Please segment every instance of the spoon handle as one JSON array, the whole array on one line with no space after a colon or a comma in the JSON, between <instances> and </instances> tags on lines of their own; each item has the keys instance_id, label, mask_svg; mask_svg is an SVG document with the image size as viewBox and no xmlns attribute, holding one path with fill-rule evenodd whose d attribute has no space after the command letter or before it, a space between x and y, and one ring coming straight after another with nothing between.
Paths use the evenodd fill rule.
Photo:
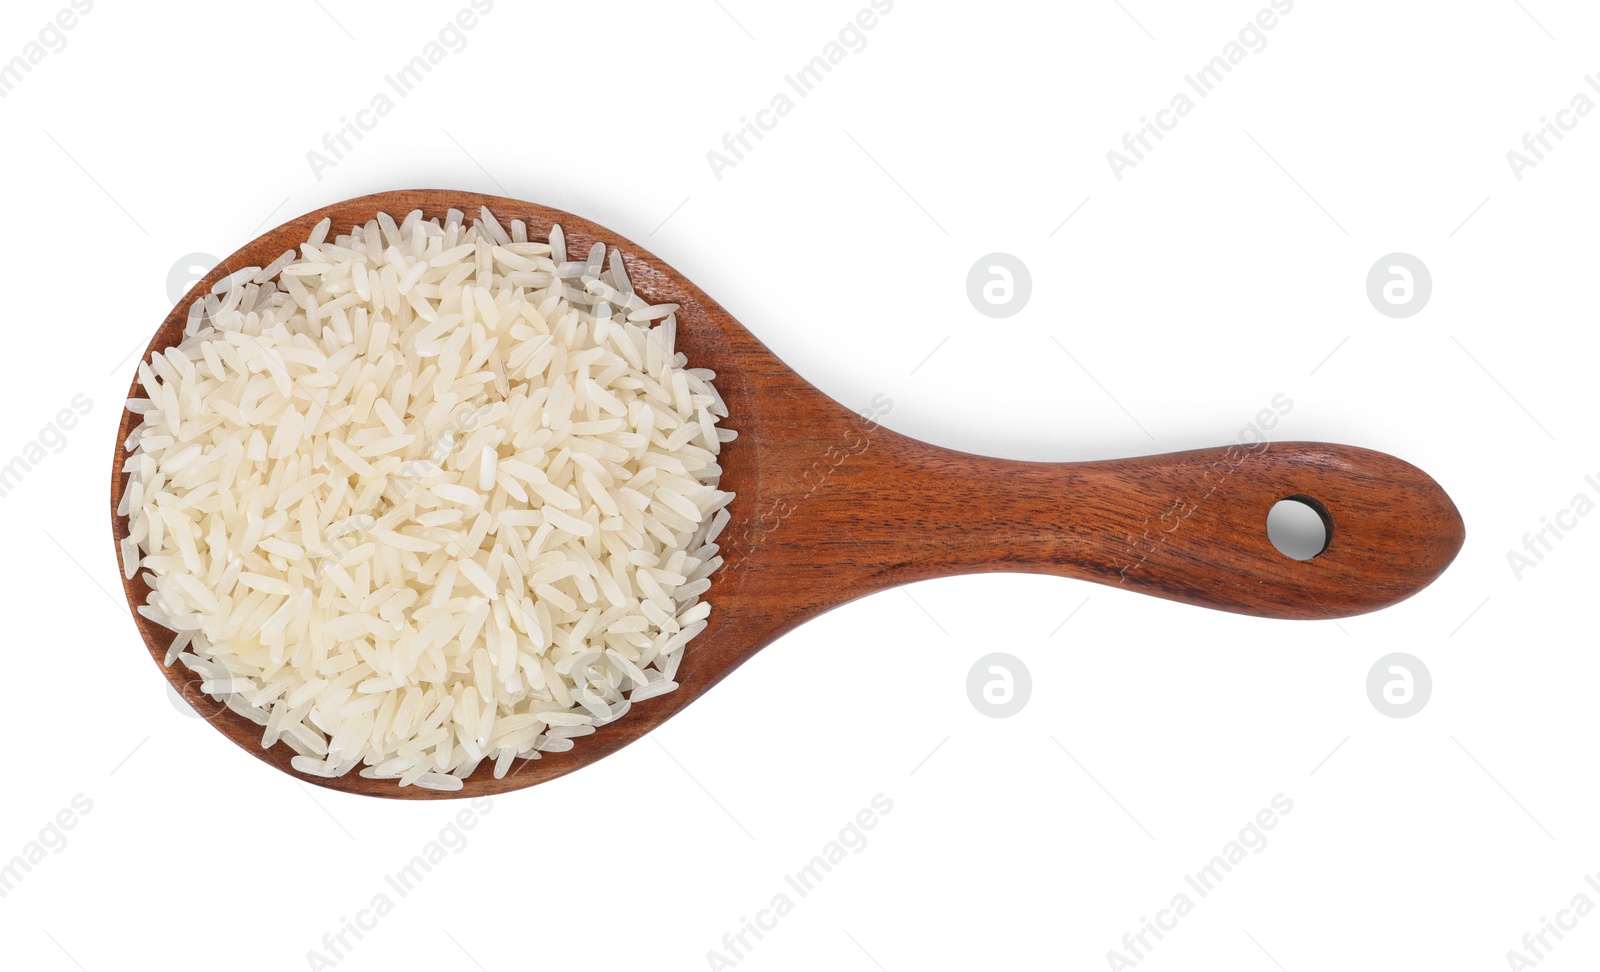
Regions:
<instances>
[{"instance_id":1,"label":"spoon handle","mask_svg":"<svg viewBox=\"0 0 1600 972\"><path fill-rule=\"evenodd\" d=\"M872 431L859 458L830 470L832 477L795 506L795 520L808 523L783 539L808 547L808 566L829 569L844 600L870 590L942 575L994 571L1045 573L1091 581L1226 611L1285 619L1336 619L1393 605L1424 588L1449 565L1464 541L1464 525L1451 499L1428 474L1392 456L1359 447L1311 442L1256 443L1136 458L1065 464L1018 462L955 453L880 430ZM1326 548L1308 560L1295 560L1280 552L1268 538L1267 513L1284 499L1298 499L1319 512L1327 532Z\"/></svg>"}]
</instances>

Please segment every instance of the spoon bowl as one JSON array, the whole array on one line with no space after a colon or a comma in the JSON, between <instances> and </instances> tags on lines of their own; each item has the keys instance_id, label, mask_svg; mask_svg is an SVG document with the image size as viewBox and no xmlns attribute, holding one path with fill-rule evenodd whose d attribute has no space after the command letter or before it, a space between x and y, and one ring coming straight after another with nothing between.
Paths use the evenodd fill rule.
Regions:
<instances>
[{"instance_id":1,"label":"spoon bowl","mask_svg":"<svg viewBox=\"0 0 1600 972\"><path fill-rule=\"evenodd\" d=\"M427 218L487 207L503 223L525 221L530 239L544 240L558 222L574 254L600 242L619 249L636 291L650 303L677 303L677 345L694 367L712 369L738 438L723 447L721 489L736 493L720 543L725 560L703 597L713 605L708 627L686 647L673 692L640 703L569 750L518 762L499 780L487 761L456 791L442 792L349 774L331 779L296 772L288 745L261 746L261 728L200 691L201 679L182 666L162 664L174 634L135 612L133 617L151 655L175 689L231 741L298 780L338 790L388 798L443 799L492 795L552 780L618 750L671 717L776 638L816 615L873 592L935 576L996 571L1042 573L1093 581L1219 610L1282 619L1335 619L1387 607L1423 589L1449 565L1465 538L1461 517L1445 491L1423 471L1389 455L1353 446L1308 442L1262 443L1096 462L1050 463L1012 461L955 452L898 435L826 397L789 369L705 293L653 254L589 220L524 201L452 190L401 190L365 196L318 209L263 234L220 263L167 315L143 357L179 343L193 299L241 268L264 265L305 241L322 218L332 219L330 238L385 212L398 218L419 208ZM1267 513L1284 498L1315 508L1327 530L1325 548L1305 561L1277 551L1266 532ZM140 417L124 410L111 471L113 545L128 535L128 518L115 512L126 482L127 440ZM122 582L131 608L145 603L150 588L140 573Z\"/></svg>"}]
</instances>

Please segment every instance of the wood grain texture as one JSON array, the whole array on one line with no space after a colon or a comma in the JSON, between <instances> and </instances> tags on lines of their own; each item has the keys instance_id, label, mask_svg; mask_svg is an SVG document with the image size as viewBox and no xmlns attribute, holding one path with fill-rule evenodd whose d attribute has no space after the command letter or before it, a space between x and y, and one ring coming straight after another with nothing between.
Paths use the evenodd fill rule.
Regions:
<instances>
[{"instance_id":1,"label":"wood grain texture","mask_svg":"<svg viewBox=\"0 0 1600 972\"><path fill-rule=\"evenodd\" d=\"M808 619L863 595L916 580L970 572L1038 572L1108 584L1205 607L1285 619L1339 618L1392 605L1424 588L1451 562L1465 538L1461 517L1445 492L1427 474L1392 456L1351 446L1301 442L1229 447L1115 461L1056 464L1009 461L954 452L898 435L830 400L791 371L715 302L654 255L590 221L528 202L450 190L405 190L348 200L291 220L244 246L202 279L158 329L144 356L178 342L191 300L237 269L265 264L302 241L325 215L333 219L332 237L385 211L399 219L414 208L441 219L449 207L472 214L487 205L502 223L523 219L532 238L545 239L552 221L563 225L570 252L583 253L597 240L620 248L636 289L650 301L678 303L679 345L694 366L713 368L739 438L724 448L722 487L738 493L721 540L726 561L705 597L714 606L708 629L687 647L674 693L636 705L623 719L577 741L574 750L518 763L504 780L495 780L485 764L459 793L444 794L351 775L331 781L293 772L288 747L260 748L261 729L199 693L199 683L183 666L161 667L167 678L216 728L249 752L307 783L373 796L434 799L494 794L553 779L613 752L665 721L774 639ZM1293 561L1274 550L1264 524L1275 501L1308 496L1324 509L1333 529L1326 551L1309 561ZM114 513L124 485L125 442L138 417L123 413L110 483L114 541L127 535L127 519ZM138 629L159 667L172 634L136 614ZM123 583L131 606L144 603L150 589L139 576Z\"/></svg>"}]
</instances>

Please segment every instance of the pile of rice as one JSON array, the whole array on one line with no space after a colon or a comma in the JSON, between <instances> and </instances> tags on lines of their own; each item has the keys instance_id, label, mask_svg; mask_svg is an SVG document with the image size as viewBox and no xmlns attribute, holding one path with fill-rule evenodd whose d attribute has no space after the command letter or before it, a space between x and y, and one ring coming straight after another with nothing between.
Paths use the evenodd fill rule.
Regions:
<instances>
[{"instance_id":1,"label":"pile of rice","mask_svg":"<svg viewBox=\"0 0 1600 972\"><path fill-rule=\"evenodd\" d=\"M199 674L203 691L264 728L262 746L292 746L296 770L329 778L349 773L452 791L486 759L502 778L516 759L565 750L639 701L669 692L685 647L708 623L707 591L732 494L719 490L718 450L735 434L716 425L728 413L708 370L692 368L674 346L676 304L650 305L634 292L619 253L600 244L571 261L559 226L542 242L530 241L520 220L505 229L486 208L469 225L456 209L441 222L414 211L398 224L386 214L329 242L326 219L297 251L228 276L192 307L182 342L138 365L145 396L126 403L142 420L128 439L127 484L118 511L129 518L121 553L128 578L141 571L152 591L139 613L177 633L166 656Z\"/></svg>"}]
</instances>

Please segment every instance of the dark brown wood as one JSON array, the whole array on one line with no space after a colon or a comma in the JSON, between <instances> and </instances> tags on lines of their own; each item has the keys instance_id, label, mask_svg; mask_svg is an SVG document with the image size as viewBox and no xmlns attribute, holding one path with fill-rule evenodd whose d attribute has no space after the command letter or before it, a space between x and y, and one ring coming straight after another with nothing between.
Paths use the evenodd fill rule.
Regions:
<instances>
[{"instance_id":1,"label":"dark brown wood","mask_svg":"<svg viewBox=\"0 0 1600 972\"><path fill-rule=\"evenodd\" d=\"M425 799L499 793L553 779L615 751L669 718L782 633L854 598L911 581L969 572L1037 572L1087 580L1221 610L1286 619L1333 619L1370 611L1401 601L1428 585L1451 562L1465 538L1461 517L1443 489L1422 471L1394 457L1353 446L1300 442L1220 448L1124 460L1062 464L1009 461L954 452L898 435L830 400L790 370L714 301L658 258L618 235L579 217L523 201L448 190L406 190L349 200L306 214L251 241L209 273L159 327L145 354L168 347L180 338L189 302L229 272L267 262L303 241L324 215L332 218L335 235L386 211L398 218L416 208L439 218L452 206L471 214L486 204L503 223L524 219L533 238L544 239L553 221L562 224L571 252L585 252L596 240L620 247L636 289L653 302L679 303L679 345L695 366L713 368L739 438L725 449L723 486L738 493L722 541L725 561L706 596L713 606L709 628L688 646L674 693L645 702L566 752L519 763L503 781L484 766L454 795L350 776L330 781L293 772L288 747L260 748L261 729L206 698L185 668L162 666L168 680L218 729L247 751L308 783L368 795ZM1319 503L1332 527L1328 547L1311 561L1295 561L1277 552L1266 536L1265 517L1276 501L1298 495ZM114 539L126 536L127 520L114 514L123 486L124 443L137 418L124 412L114 456L111 496ZM172 633L135 616L149 651L160 665ZM123 584L131 606L145 602L149 587L138 577Z\"/></svg>"}]
</instances>

